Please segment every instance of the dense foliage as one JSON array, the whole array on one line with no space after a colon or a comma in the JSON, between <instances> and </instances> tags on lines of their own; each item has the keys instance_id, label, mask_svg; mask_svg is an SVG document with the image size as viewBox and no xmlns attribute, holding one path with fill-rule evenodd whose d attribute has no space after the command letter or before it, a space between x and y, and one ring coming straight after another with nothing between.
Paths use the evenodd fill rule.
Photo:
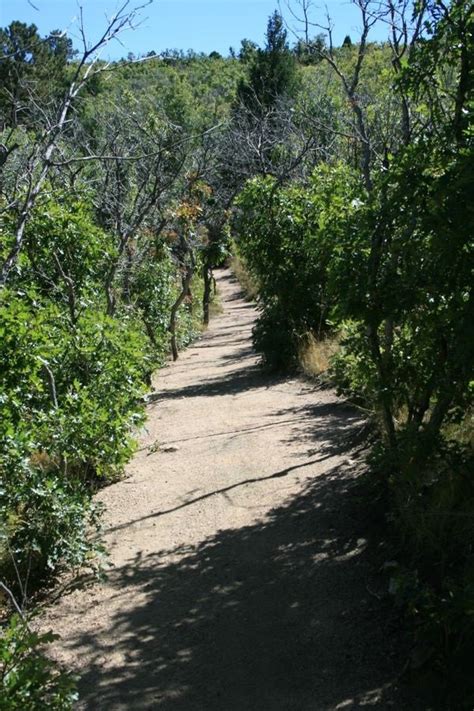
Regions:
<instances>
[{"instance_id":1,"label":"dense foliage","mask_svg":"<svg viewBox=\"0 0 474 711\"><path fill-rule=\"evenodd\" d=\"M55 664L44 655L44 647L54 641L54 634L39 635L30 630L25 621L16 613L11 618L9 624L0 640L0 674L2 694L0 698L0 710L5 711L38 711L38 709L47 707L55 711L68 711L77 699L73 677L57 668Z\"/></svg>"},{"instance_id":2,"label":"dense foliage","mask_svg":"<svg viewBox=\"0 0 474 711\"><path fill-rule=\"evenodd\" d=\"M241 236L239 250L250 272L258 281L260 302L262 313L255 331L255 344L268 364L274 367L291 367L297 365L300 341L310 332L322 339L331 332L331 315L336 302L334 265L342 243L350 238L359 204L360 187L353 172L342 165L332 167L322 166L314 170L307 187L292 185L279 189L274 178L254 179L248 182L238 199L239 216L236 225Z\"/></svg>"},{"instance_id":3,"label":"dense foliage","mask_svg":"<svg viewBox=\"0 0 474 711\"><path fill-rule=\"evenodd\" d=\"M240 255L259 290L260 317L253 336L265 362L274 367L296 367L308 335L321 345L329 337L342 343L332 363L331 375L341 391L374 414L381 438L372 455L372 466L397 539L399 563L391 565L391 589L416 618L419 637L429 650L431 668L443 673L429 682L438 686L446 708L469 708L474 698L469 668L474 650L474 554L474 483L472 479L472 412L474 345L474 308L472 291L474 214L470 197L474 180L472 130L474 75L473 17L466 2L453 2L448 10L435 3L424 11L424 33L402 51L398 44L361 51L347 45L339 50L329 49L320 53L324 67L305 69L305 82L330 72L340 93L331 86L319 107L322 125L348 135L351 121L355 130L350 147L341 135L322 165L307 176L264 176L249 181L239 196L236 225ZM440 679L448 682L441 693Z\"/></svg>"}]
</instances>

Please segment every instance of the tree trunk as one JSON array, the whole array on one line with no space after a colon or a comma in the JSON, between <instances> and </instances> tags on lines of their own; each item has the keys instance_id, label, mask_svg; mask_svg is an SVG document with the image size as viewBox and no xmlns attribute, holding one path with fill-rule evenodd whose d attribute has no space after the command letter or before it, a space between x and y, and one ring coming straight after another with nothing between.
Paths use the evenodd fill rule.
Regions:
<instances>
[{"instance_id":1,"label":"tree trunk","mask_svg":"<svg viewBox=\"0 0 474 711\"><path fill-rule=\"evenodd\" d=\"M142 317L143 322L149 339L155 350L158 346L156 339L154 328L148 319L148 315L145 313Z\"/></svg>"},{"instance_id":2,"label":"tree trunk","mask_svg":"<svg viewBox=\"0 0 474 711\"><path fill-rule=\"evenodd\" d=\"M191 279L194 273L194 265L190 265L185 268L185 274L182 283L182 288L180 294L171 308L170 321L168 329L171 335L171 348L173 361L177 360L179 355L177 346L176 331L178 310L185 298L189 295Z\"/></svg>"},{"instance_id":3,"label":"tree trunk","mask_svg":"<svg viewBox=\"0 0 474 711\"><path fill-rule=\"evenodd\" d=\"M209 324L210 312L210 306L212 283L212 273L210 268L206 262L203 266L203 280L204 284L203 305L203 324L207 326Z\"/></svg>"},{"instance_id":4,"label":"tree trunk","mask_svg":"<svg viewBox=\"0 0 474 711\"><path fill-rule=\"evenodd\" d=\"M131 280L133 265L133 253L130 244L127 244L125 248L125 262L123 274L123 283L122 287L123 299L125 304L130 305L131 301Z\"/></svg>"}]
</instances>

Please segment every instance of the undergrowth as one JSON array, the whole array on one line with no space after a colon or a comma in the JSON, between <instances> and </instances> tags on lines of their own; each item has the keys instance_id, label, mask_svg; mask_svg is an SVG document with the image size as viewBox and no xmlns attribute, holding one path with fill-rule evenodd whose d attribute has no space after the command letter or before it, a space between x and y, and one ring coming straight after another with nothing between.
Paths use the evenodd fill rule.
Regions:
<instances>
[{"instance_id":1,"label":"undergrowth","mask_svg":"<svg viewBox=\"0 0 474 711\"><path fill-rule=\"evenodd\" d=\"M319 377L323 376L328 377L332 362L333 357L338 353L340 347L338 338L329 336L318 341L313 334L309 333L301 338L301 344L298 353L298 360L303 373L310 377Z\"/></svg>"},{"instance_id":2,"label":"undergrowth","mask_svg":"<svg viewBox=\"0 0 474 711\"><path fill-rule=\"evenodd\" d=\"M229 260L229 266L241 286L246 298L251 301L257 301L259 293L258 288L258 283L245 266L243 259L239 255L234 245L234 250Z\"/></svg>"},{"instance_id":3,"label":"undergrowth","mask_svg":"<svg viewBox=\"0 0 474 711\"><path fill-rule=\"evenodd\" d=\"M76 681L72 674L64 671L45 654L48 647L57 637L51 633L40 635L33 631L22 617L16 613L11 616L7 625L3 627L0 639L0 711L40 711L45 708L54 711L70 711L77 700Z\"/></svg>"}]
</instances>

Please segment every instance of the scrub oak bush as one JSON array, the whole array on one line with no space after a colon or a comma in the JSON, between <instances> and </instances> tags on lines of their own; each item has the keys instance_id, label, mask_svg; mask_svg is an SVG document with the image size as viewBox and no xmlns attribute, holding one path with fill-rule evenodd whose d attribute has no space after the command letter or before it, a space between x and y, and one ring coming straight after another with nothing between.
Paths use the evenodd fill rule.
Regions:
<instances>
[{"instance_id":1,"label":"scrub oak bush","mask_svg":"<svg viewBox=\"0 0 474 711\"><path fill-rule=\"evenodd\" d=\"M290 185L280 187L273 177L255 178L249 181L239 196L237 203L239 210L235 224L238 235L237 247L248 271L259 287L258 302L261 312L254 334L256 347L268 365L275 367L294 367L297 363L302 339L309 333L320 339L333 332L331 315L336 302L333 285L332 262L347 234L353 230L361 192L356 177L350 169L342 165L332 167L322 166L315 170L308 186Z\"/></svg>"},{"instance_id":2,"label":"scrub oak bush","mask_svg":"<svg viewBox=\"0 0 474 711\"><path fill-rule=\"evenodd\" d=\"M56 664L45 656L45 648L57 638L50 633L40 635L30 630L26 622L17 614L13 614L9 621L0 631L0 711L35 711L46 708L56 711L70 711L77 699L76 684L72 675L59 669Z\"/></svg>"},{"instance_id":3,"label":"scrub oak bush","mask_svg":"<svg viewBox=\"0 0 474 711\"><path fill-rule=\"evenodd\" d=\"M55 201L47 200L38 205L27 228L25 250L8 286L0 290L0 478L0 512L1 516L0 563L6 577L15 587L27 577L32 588L59 571L84 565L96 567L102 552L99 533L100 510L92 501L93 492L102 482L118 476L134 451L134 436L143 422L145 385L153 369L164 361L169 351L168 325L170 309L180 290L180 277L170 249L160 240L150 241L147 257L132 271L128 303L118 301L115 315L108 315L105 282L116 253L112 238L95 224L93 212L81 201L64 197ZM193 299L188 299L178 315L178 343L185 346L197 332L202 286L197 272L192 287ZM2 245L9 245L8 223L3 226ZM120 277L113 289L120 290Z\"/></svg>"}]
</instances>

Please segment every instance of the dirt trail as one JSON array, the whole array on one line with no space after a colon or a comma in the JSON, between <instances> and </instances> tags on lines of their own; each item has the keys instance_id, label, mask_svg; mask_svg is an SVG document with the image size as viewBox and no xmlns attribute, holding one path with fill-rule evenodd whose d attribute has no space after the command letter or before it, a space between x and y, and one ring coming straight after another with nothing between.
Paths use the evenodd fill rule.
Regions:
<instances>
[{"instance_id":1,"label":"dirt trail","mask_svg":"<svg viewBox=\"0 0 474 711\"><path fill-rule=\"evenodd\" d=\"M130 477L102 491L99 497L107 504L107 538L112 566L107 582L69 593L45 612L43 623L63 636L56 656L80 673L81 708L93 710L238 711L322 711L365 708L415 709L403 701L393 681L401 663L394 655L394 633L384 605L366 590L377 586L357 497L357 466L343 446L349 435L361 425L360 418L329 390L320 390L302 380L267 376L260 371L250 343L255 310L241 299L238 286L229 273L222 271L218 278L224 309L201 340L157 376L145 438L129 469Z\"/></svg>"}]
</instances>

